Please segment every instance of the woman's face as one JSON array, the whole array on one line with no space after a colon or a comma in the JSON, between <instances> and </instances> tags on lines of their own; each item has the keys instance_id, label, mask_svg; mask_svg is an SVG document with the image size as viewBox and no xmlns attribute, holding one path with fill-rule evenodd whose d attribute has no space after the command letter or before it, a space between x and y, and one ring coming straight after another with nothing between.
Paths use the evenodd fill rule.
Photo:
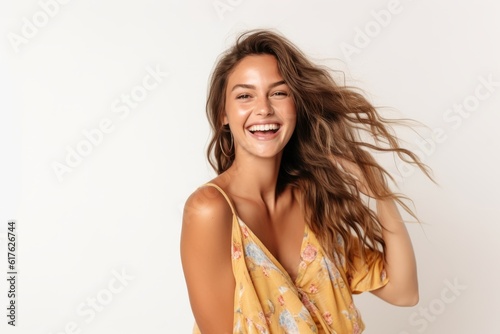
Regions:
<instances>
[{"instance_id":1,"label":"woman's face","mask_svg":"<svg viewBox=\"0 0 500 334\"><path fill-rule=\"evenodd\" d=\"M229 124L234 140L236 156L245 155L251 155L261 157L272 157L280 154L292 135L296 124L296 114L295 105L288 86L279 72L276 58L271 55L252 55L244 58L237 64L229 76L226 89L225 114L223 120L224 124Z\"/></svg>"}]
</instances>

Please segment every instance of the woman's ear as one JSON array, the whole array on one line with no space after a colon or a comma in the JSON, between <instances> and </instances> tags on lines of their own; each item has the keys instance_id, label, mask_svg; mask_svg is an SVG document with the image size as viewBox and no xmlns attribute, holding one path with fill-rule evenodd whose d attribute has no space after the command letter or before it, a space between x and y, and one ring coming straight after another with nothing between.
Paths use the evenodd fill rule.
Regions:
<instances>
[{"instance_id":1,"label":"woman's ear","mask_svg":"<svg viewBox=\"0 0 500 334\"><path fill-rule=\"evenodd\" d=\"M225 126L223 125L228 125L229 122L226 114L224 114L223 119L223 124L221 125Z\"/></svg>"}]
</instances>

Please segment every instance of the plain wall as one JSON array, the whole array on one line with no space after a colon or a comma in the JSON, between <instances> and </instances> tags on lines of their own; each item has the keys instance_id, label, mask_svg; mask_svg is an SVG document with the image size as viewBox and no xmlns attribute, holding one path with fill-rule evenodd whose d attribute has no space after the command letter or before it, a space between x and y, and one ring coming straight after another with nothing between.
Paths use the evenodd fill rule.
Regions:
<instances>
[{"instance_id":1,"label":"plain wall","mask_svg":"<svg viewBox=\"0 0 500 334\"><path fill-rule=\"evenodd\" d=\"M347 82L365 90L369 99L388 115L414 119L428 126L401 132L402 139L430 165L439 184L433 184L418 171L392 167L400 191L412 198L423 225L408 224L417 256L420 286L420 304L409 309L391 306L366 293L355 298L367 327L366 333L496 333L494 322L499 310L499 217L500 87L499 2L483 0L477 1L275 1L213 0L181 1L104 1L0 1L0 113L1 117L0 268L7 267L7 220L17 220L18 310L17 329L7 325L6 308L2 307L1 333L189 333L193 322L179 257L179 241L183 203L194 189L214 176L204 156L210 132L204 111L208 77L218 55L233 42L238 33L250 28L271 28L280 31L317 62L345 72ZM0 280L0 305L7 305L7 281Z\"/></svg>"}]
</instances>

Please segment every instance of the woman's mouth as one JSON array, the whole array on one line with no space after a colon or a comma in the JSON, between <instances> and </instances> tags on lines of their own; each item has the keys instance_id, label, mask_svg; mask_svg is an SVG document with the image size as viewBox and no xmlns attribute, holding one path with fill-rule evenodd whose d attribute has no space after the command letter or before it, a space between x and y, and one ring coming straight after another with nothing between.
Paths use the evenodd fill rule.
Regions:
<instances>
[{"instance_id":1,"label":"woman's mouth","mask_svg":"<svg viewBox=\"0 0 500 334\"><path fill-rule=\"evenodd\" d=\"M251 133L256 135L263 134L272 134L276 133L279 129L281 125L274 123L270 124L263 124L253 125L248 128L248 129Z\"/></svg>"}]
</instances>

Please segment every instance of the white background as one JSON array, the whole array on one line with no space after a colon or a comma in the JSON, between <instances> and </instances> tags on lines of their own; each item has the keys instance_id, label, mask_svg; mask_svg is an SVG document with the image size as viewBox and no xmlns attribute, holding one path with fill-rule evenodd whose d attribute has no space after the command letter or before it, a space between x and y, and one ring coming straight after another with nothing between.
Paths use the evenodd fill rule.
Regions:
<instances>
[{"instance_id":1,"label":"white background","mask_svg":"<svg viewBox=\"0 0 500 334\"><path fill-rule=\"evenodd\" d=\"M271 28L279 30L316 61L347 73L348 82L366 90L372 102L397 116L415 119L429 127L403 133L403 138L433 168L438 187L417 172L405 171L397 184L414 202L423 225L409 224L419 264L420 302L415 308L397 308L366 293L356 298L367 327L366 333L499 333L495 323L499 313L499 196L500 48L500 7L496 1L331 1L252 1L232 0L162 1L74 0L48 9L53 16L45 15L42 8L49 0L0 1L0 145L1 149L0 220L0 267L7 276L6 228L9 218L18 221L18 272L17 327L7 326L7 281L0 280L1 333L189 333L193 323L179 258L179 239L182 209L186 197L198 186L214 176L204 158L209 132L204 110L208 77L216 58L244 29ZM122 94L139 93L148 68L168 74L147 95L124 117ZM64 164L69 151L79 146L89 153L59 181L53 163ZM97 128L106 118L113 128L89 148L83 133ZM122 284L114 276L123 271L128 277ZM88 304L97 299L96 312ZM462 103L462 114L455 112ZM482 81L494 82L487 87Z\"/></svg>"}]
</instances>

